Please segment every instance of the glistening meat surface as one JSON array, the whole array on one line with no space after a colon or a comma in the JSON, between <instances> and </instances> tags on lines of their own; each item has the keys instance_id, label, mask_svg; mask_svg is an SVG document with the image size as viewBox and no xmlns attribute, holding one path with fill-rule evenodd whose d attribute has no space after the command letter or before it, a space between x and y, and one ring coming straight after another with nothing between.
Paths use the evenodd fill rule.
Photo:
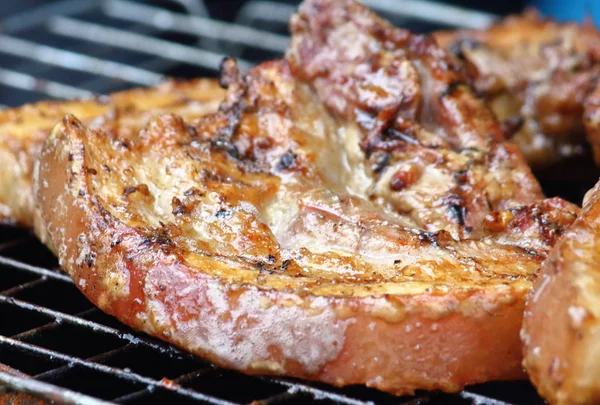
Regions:
<instances>
[{"instance_id":1,"label":"glistening meat surface","mask_svg":"<svg viewBox=\"0 0 600 405\"><path fill-rule=\"evenodd\" d=\"M21 226L39 228L39 219L34 209L34 197L32 191L34 162L53 126L67 114L73 114L90 126L112 132L137 132L147 123L152 116L161 113L174 112L190 120L215 111L224 95L216 80L197 79L184 82L168 81L154 88L130 90L88 100L66 101L45 101L5 110L0 112L0 164L3 168L0 172L0 223L9 223ZM42 237L40 230L36 229L38 236Z\"/></svg>"},{"instance_id":2,"label":"glistening meat surface","mask_svg":"<svg viewBox=\"0 0 600 405\"><path fill-rule=\"evenodd\" d=\"M461 30L435 33L435 37L442 46L454 53L463 62L467 73L477 92L484 97L498 118L502 121L531 165L538 168L552 165L566 158L583 154L585 149L585 134L596 152L596 163L600 162L600 148L593 132L597 124L590 128L588 123L597 109L597 102L588 102L587 98L597 82L600 71L600 34L593 24L558 23L549 19L543 19L535 10L528 10L523 15L509 16L485 30Z\"/></svg>"},{"instance_id":3,"label":"glistening meat surface","mask_svg":"<svg viewBox=\"0 0 600 405\"><path fill-rule=\"evenodd\" d=\"M219 364L248 373L268 373L306 378L338 385L363 384L401 395L425 388L455 391L470 383L523 377L518 333L525 298L537 269L558 236L574 218L578 208L558 199L545 200L515 147L502 141L496 121L465 84L447 98L439 96L439 87L448 88L453 81L430 67L445 61L445 53L427 39L397 31L354 2L305 2L294 24L295 37L289 59L262 64L241 77L232 60L224 61L222 82L230 88L218 113L188 123L175 115L156 116L140 133L113 134L87 129L71 116L57 126L43 148L37 172L36 193L43 219L62 266L91 301L126 324L170 342ZM362 114L336 106L321 88L335 85L301 73L302 65L293 48L304 42L297 25L315 10L339 26L375 25L374 32L384 32L399 40L372 39L394 49L390 57L413 65L418 61L406 58L402 50L423 44L413 55L423 58L423 72L414 77L387 75L391 88L420 90L424 76L435 90L424 92L412 120L404 126L411 149L389 148L389 165L412 162L433 173L426 184L419 175L407 190L421 185L426 203L405 211L397 207L404 189L378 193L390 184L382 170L372 167L373 156L383 148L375 126L385 123L386 112L373 119L371 109ZM477 197L465 196L458 216L447 206L448 180L456 171ZM351 106L363 80L350 81L339 101ZM315 36L329 43L331 31L317 25ZM393 129L406 107L398 108L392 113ZM504 175L509 186L518 181L521 188L498 186ZM430 133L438 146L420 144ZM402 91L388 95L389 102L404 97ZM374 125L367 135L365 118ZM388 57L374 51L372 60ZM437 152L433 161L421 158ZM466 118L466 109L478 119Z\"/></svg>"}]
</instances>

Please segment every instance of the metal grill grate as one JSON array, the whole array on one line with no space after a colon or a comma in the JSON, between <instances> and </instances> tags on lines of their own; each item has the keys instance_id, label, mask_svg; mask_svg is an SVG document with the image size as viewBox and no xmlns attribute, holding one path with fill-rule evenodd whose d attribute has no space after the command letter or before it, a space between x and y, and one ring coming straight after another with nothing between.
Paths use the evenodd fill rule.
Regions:
<instances>
[{"instance_id":1,"label":"metal grill grate","mask_svg":"<svg viewBox=\"0 0 600 405\"><path fill-rule=\"evenodd\" d=\"M415 397L399 398L363 387L341 389L283 378L252 377L218 368L161 342L134 332L98 310L81 295L69 278L59 270L55 259L29 232L9 227L0 227L0 362L32 377L0 370L0 385L66 404L150 404L155 403L200 404L354 404L520 404L542 402L528 382L493 383L472 387L456 395L422 393ZM233 23L211 19L202 1L186 0L156 3L121 0L71 0L52 3L2 21L0 40L0 108L48 98L71 98L107 93L134 86L158 84L164 76L192 77L216 75L219 62L225 54L238 57L243 67L280 55L286 46L285 27L294 5L269 1L250 1L240 9ZM494 19L491 15L445 6L443 10L428 1L414 0L400 6L393 0L367 0L368 4L396 23L417 31L425 31L442 25L481 27Z\"/></svg>"}]
</instances>

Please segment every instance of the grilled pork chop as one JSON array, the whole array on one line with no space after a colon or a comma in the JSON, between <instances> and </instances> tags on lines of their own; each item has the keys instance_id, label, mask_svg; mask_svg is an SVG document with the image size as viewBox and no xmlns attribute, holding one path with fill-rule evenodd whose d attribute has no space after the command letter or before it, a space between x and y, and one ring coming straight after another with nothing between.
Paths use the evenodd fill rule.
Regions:
<instances>
[{"instance_id":1,"label":"grilled pork chop","mask_svg":"<svg viewBox=\"0 0 600 405\"><path fill-rule=\"evenodd\" d=\"M363 384L397 394L411 393L416 389L458 390L468 383L523 377L518 333L526 295L539 266L556 239L575 216L578 208L559 199L541 200L539 189L516 148L503 140L496 120L465 84L448 90L455 77L449 57L430 40L395 29L353 1L308 1L292 22L294 38L289 60L262 64L241 78L232 60L225 61L222 82L230 87L219 112L189 123L175 115L157 116L140 133L114 134L87 128L70 115L57 125L44 145L36 172L36 200L62 266L92 303L123 322L219 364L246 372L295 376L339 385ZM346 57L340 37L356 41L354 65ZM350 75L355 69L380 73L370 83ZM463 186L479 197L446 199ZM309 67L315 60L322 61L320 80ZM335 79L338 67L351 77ZM359 102L356 97L364 92L371 95ZM415 208L401 210L401 200ZM406 170L404 164L413 164L418 170ZM406 186L392 185L398 177Z\"/></svg>"},{"instance_id":2,"label":"grilled pork chop","mask_svg":"<svg viewBox=\"0 0 600 405\"><path fill-rule=\"evenodd\" d=\"M544 263L527 306L523 327L522 336L525 349L524 365L541 395L554 404L596 404L600 402L600 271L598 267L600 258L600 182L587 194L581 214L557 244L549 257Z\"/></svg>"},{"instance_id":3,"label":"grilled pork chop","mask_svg":"<svg viewBox=\"0 0 600 405\"><path fill-rule=\"evenodd\" d=\"M186 82L167 82L154 89L139 89L122 92L92 100L72 101L42 102L0 112L0 163L3 168L0 172L0 222L14 223L22 226L31 227L35 221L32 188L32 179L33 163L52 127L68 113L73 114L92 127L114 132L136 132L146 124L151 116L158 113L174 112L187 118L198 117L210 112L214 112L224 96L224 92L215 80L200 79Z\"/></svg>"},{"instance_id":4,"label":"grilled pork chop","mask_svg":"<svg viewBox=\"0 0 600 405\"><path fill-rule=\"evenodd\" d=\"M510 16L486 30L460 30L452 32L439 32L434 35L439 43L459 56L465 63L467 71L477 92L484 97L509 133L516 133L514 139L532 166L539 167L551 165L566 157L583 153L585 140L585 132L583 123L584 101L597 82L600 69L600 34L591 24L582 26L570 23L560 24L548 19L543 19L532 9L519 16ZM596 159L600 164L600 151Z\"/></svg>"}]
</instances>

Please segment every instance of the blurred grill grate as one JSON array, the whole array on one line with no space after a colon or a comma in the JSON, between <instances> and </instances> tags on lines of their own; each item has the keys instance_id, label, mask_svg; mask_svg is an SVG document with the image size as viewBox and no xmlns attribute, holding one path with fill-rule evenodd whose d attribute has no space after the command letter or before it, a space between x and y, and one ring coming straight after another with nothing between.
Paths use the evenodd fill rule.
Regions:
<instances>
[{"instance_id":1,"label":"blurred grill grate","mask_svg":"<svg viewBox=\"0 0 600 405\"><path fill-rule=\"evenodd\" d=\"M326 404L497 404L542 402L528 383L493 383L472 387L456 395L429 393L400 398L363 387L339 388L282 378L246 376L236 372L220 369L164 343L132 331L92 306L79 292L68 277L59 270L55 259L29 232L10 227L0 228L0 362L28 374L31 378L0 371L0 384L66 404L104 404L108 402L130 404L175 403L180 404ZM219 62L225 54L237 56L245 68L258 61L279 56L286 47L285 26L295 6L268 1L251 1L241 8L234 23L210 19L201 0L185 0L156 2L71 0L48 4L2 22L3 32L0 36L0 109L46 98L73 98L107 93L139 85L154 85L166 76L192 77L216 76ZM431 8L440 6L423 0L404 2L401 8L394 0L367 0L369 4L396 23L417 31L441 27L440 14L444 17L447 26L481 26L490 22L494 16L446 6L443 13L430 14Z\"/></svg>"}]
</instances>

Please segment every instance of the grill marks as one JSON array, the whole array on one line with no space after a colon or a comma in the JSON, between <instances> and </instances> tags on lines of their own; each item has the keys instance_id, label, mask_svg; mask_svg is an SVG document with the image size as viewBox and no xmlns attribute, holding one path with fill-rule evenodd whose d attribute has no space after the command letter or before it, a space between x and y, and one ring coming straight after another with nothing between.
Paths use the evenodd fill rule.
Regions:
<instances>
[{"instance_id":1,"label":"grill marks","mask_svg":"<svg viewBox=\"0 0 600 405\"><path fill-rule=\"evenodd\" d=\"M373 15L367 15L361 6L345 0L336 5L316 0L291 21L293 37L288 56L295 74L312 83L320 98L344 123L359 126L361 133L360 145L374 176L371 197L375 202L384 201L394 209L408 216L420 227L433 232L445 229L457 238L482 234L482 217L488 212L512 206L531 203L543 197L539 186L518 152L508 151L502 143L503 132L493 115L471 89L462 68L457 61L438 47L433 39L397 29ZM463 182L453 184L457 172L462 173ZM506 157L502 161L494 158L502 154ZM502 186L495 182L504 179Z\"/></svg>"},{"instance_id":2,"label":"grill marks","mask_svg":"<svg viewBox=\"0 0 600 405\"><path fill-rule=\"evenodd\" d=\"M143 132L128 137L129 151L101 136L90 136L81 127L71 126L45 148L39 179L49 181L48 189L61 194L62 200L46 198L42 215L67 271L75 278L88 277L86 294L101 308L129 324L220 363L241 370L312 378L340 385L366 383L401 395L420 388L456 390L467 382L520 377L517 333L524 297L534 274L550 248L533 230L527 237L536 256L511 243L505 231L466 241L455 238L458 228L467 228L474 214L486 214L466 198L466 189L488 184L486 145L495 135L490 131L479 132L452 115L454 111L477 110L477 104L458 105L468 90L461 86L441 100L438 95L449 82L440 76L449 66L428 41L388 27L353 2L311 0L302 9L301 15L317 6L316 24L321 17L338 27L337 17L358 16L378 42L372 43L363 31L345 32L350 45L367 41L370 59L378 61L365 80L324 81L340 63L319 67L320 76L299 81L286 60L262 64L242 78L230 61L223 64L228 94L218 113L190 123L170 115L154 118ZM430 100L438 100L428 114L439 121L424 129L420 100L421 78L401 55L406 50L415 55L431 53L440 60L440 73L431 68ZM93 176L85 170L72 170L74 184L86 188L83 196L73 192L59 179L75 167L98 167L110 161L111 172L100 170ZM367 105L373 99L378 113L357 123L355 94ZM73 257L88 250L98 253L90 266L72 267ZM494 368L473 373L478 358L489 360L489 346L498 347L498 358L480 363ZM85 145L65 170L65 153ZM558 214L547 219L561 229L569 224ZM389 191L392 174L402 183L399 191ZM436 372L422 374L422 366L433 360ZM344 65L340 52L355 51L343 46L332 50ZM72 247L69 240L83 234L80 246ZM139 198L141 184L148 188L148 198ZM381 336L397 336L385 344L378 342ZM443 361L450 346L453 364ZM377 164L377 176L363 169ZM464 340L479 346L474 350L464 347ZM316 91L333 91L331 100ZM378 46L387 50L385 54L372 53ZM123 189L138 187L124 198ZM501 162L503 156L496 152L493 163ZM347 369L352 362L366 366ZM410 333L413 327L428 333ZM507 365L506 352L514 354ZM506 199L500 190L496 200ZM72 209L79 221L71 221Z\"/></svg>"}]
</instances>

